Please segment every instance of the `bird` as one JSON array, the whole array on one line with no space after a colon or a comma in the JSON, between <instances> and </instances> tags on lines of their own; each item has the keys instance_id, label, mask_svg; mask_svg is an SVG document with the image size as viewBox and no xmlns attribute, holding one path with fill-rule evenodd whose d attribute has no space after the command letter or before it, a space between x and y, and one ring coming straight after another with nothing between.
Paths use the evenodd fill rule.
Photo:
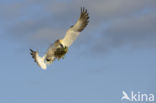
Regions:
<instances>
[{"instance_id":1,"label":"bird","mask_svg":"<svg viewBox=\"0 0 156 103\"><path fill-rule=\"evenodd\" d=\"M125 91L122 91L123 96L122 96L121 100L125 99L130 101L130 99Z\"/></svg>"},{"instance_id":2,"label":"bird","mask_svg":"<svg viewBox=\"0 0 156 103\"><path fill-rule=\"evenodd\" d=\"M73 43L79 35L81 31L82 32L85 29L89 22L89 14L86 8L85 7L81 7L80 17L79 18L75 24L69 27L69 28L66 32L64 38L56 40L54 43L50 45L47 51L44 55L43 57L39 56L39 52L37 51L33 51L35 50L30 49L30 53L32 56L32 57L39 67L41 67L41 69L45 70L47 69L47 65L52 64L56 59L60 60L58 59L64 58L65 55L68 51L68 49Z\"/></svg>"}]
</instances>

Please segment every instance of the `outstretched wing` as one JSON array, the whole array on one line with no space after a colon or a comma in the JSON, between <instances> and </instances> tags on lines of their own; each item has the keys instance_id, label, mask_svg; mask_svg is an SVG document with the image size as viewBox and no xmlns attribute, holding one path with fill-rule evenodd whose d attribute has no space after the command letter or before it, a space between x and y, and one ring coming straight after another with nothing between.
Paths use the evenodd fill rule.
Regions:
<instances>
[{"instance_id":1,"label":"outstretched wing","mask_svg":"<svg viewBox=\"0 0 156 103\"><path fill-rule=\"evenodd\" d=\"M75 25L71 26L67 31L65 36L62 41L64 46L67 46L68 47L74 42L81 31L84 30L84 29L87 25L89 21L89 16L87 10L88 9L82 8L81 7L81 11L80 18L78 20Z\"/></svg>"},{"instance_id":2,"label":"outstretched wing","mask_svg":"<svg viewBox=\"0 0 156 103\"><path fill-rule=\"evenodd\" d=\"M46 65L44 61L44 57L41 57L39 56L37 51L32 51L34 50L30 49L31 53L29 53L33 56L32 57L37 64L43 69L45 70L46 69Z\"/></svg>"}]
</instances>

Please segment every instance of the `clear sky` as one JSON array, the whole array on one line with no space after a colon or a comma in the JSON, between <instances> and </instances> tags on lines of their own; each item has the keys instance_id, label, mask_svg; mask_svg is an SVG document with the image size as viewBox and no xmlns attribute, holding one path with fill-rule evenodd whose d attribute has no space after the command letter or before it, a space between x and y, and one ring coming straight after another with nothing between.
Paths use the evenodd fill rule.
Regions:
<instances>
[{"instance_id":1,"label":"clear sky","mask_svg":"<svg viewBox=\"0 0 156 103\"><path fill-rule=\"evenodd\" d=\"M156 0L84 0L84 3L82 4L81 0L0 0L0 43L1 51L0 55L1 59L0 66L0 103L120 103L123 90L130 94L131 91L145 93L152 93L156 95L156 26ZM64 36L67 29L76 22L80 14L80 7L84 5L88 10L90 16L90 20L89 24L74 44L70 48L68 53L63 60L56 61L48 67L46 71L40 69L33 60L29 52L29 48L39 51L41 56L47 50L48 46L56 40Z\"/></svg>"}]
</instances>

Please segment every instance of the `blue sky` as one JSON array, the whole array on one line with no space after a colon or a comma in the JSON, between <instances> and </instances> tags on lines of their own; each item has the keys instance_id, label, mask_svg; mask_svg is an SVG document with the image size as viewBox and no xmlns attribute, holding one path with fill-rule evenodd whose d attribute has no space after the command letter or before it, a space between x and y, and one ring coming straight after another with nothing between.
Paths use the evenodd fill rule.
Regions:
<instances>
[{"instance_id":1,"label":"blue sky","mask_svg":"<svg viewBox=\"0 0 156 103\"><path fill-rule=\"evenodd\" d=\"M46 71L41 70L34 62L29 53L29 48L38 50L42 56L49 46L49 45L57 39L62 38L69 27L75 23L79 16L82 2L77 0L41 0L1 0L0 3L0 38L1 51L0 84L0 103L110 103L121 102L122 91L124 90L128 93L132 91L144 93L152 93L156 95L156 84L155 80L156 76L156 28L156 0L85 0L83 5L87 8L90 15L90 23L77 40L71 47L68 53L63 60L57 61L50 65Z\"/></svg>"}]
</instances>

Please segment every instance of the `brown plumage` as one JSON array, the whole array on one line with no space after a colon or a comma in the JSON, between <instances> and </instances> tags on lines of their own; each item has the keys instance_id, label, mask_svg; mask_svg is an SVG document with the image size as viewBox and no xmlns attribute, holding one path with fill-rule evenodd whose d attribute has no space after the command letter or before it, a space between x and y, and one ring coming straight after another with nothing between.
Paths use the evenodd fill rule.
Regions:
<instances>
[{"instance_id":1,"label":"brown plumage","mask_svg":"<svg viewBox=\"0 0 156 103\"><path fill-rule=\"evenodd\" d=\"M37 52L32 50L31 48L30 50L31 52L29 53L33 56L32 57L36 63L36 56Z\"/></svg>"},{"instance_id":2,"label":"brown plumage","mask_svg":"<svg viewBox=\"0 0 156 103\"><path fill-rule=\"evenodd\" d=\"M88 25L89 21L89 15L87 11L87 8L86 10L83 6L81 9L81 12L79 20L80 20L82 24L81 23L80 29L79 27L77 31L80 32L83 30L84 30L84 28Z\"/></svg>"},{"instance_id":3,"label":"brown plumage","mask_svg":"<svg viewBox=\"0 0 156 103\"><path fill-rule=\"evenodd\" d=\"M43 69L45 70L47 68L47 64L51 64L54 60L64 58L65 55L68 51L68 49L73 43L77 38L79 36L80 32L82 32L87 25L88 25L89 21L89 15L87 11L88 10L83 7L82 6L80 16L76 23L67 30L65 35L64 38L60 39L56 41L52 44L50 46L47 51L43 57L39 56L37 51L32 51L34 50L30 49L31 53L30 53L34 59L37 64Z\"/></svg>"}]
</instances>

